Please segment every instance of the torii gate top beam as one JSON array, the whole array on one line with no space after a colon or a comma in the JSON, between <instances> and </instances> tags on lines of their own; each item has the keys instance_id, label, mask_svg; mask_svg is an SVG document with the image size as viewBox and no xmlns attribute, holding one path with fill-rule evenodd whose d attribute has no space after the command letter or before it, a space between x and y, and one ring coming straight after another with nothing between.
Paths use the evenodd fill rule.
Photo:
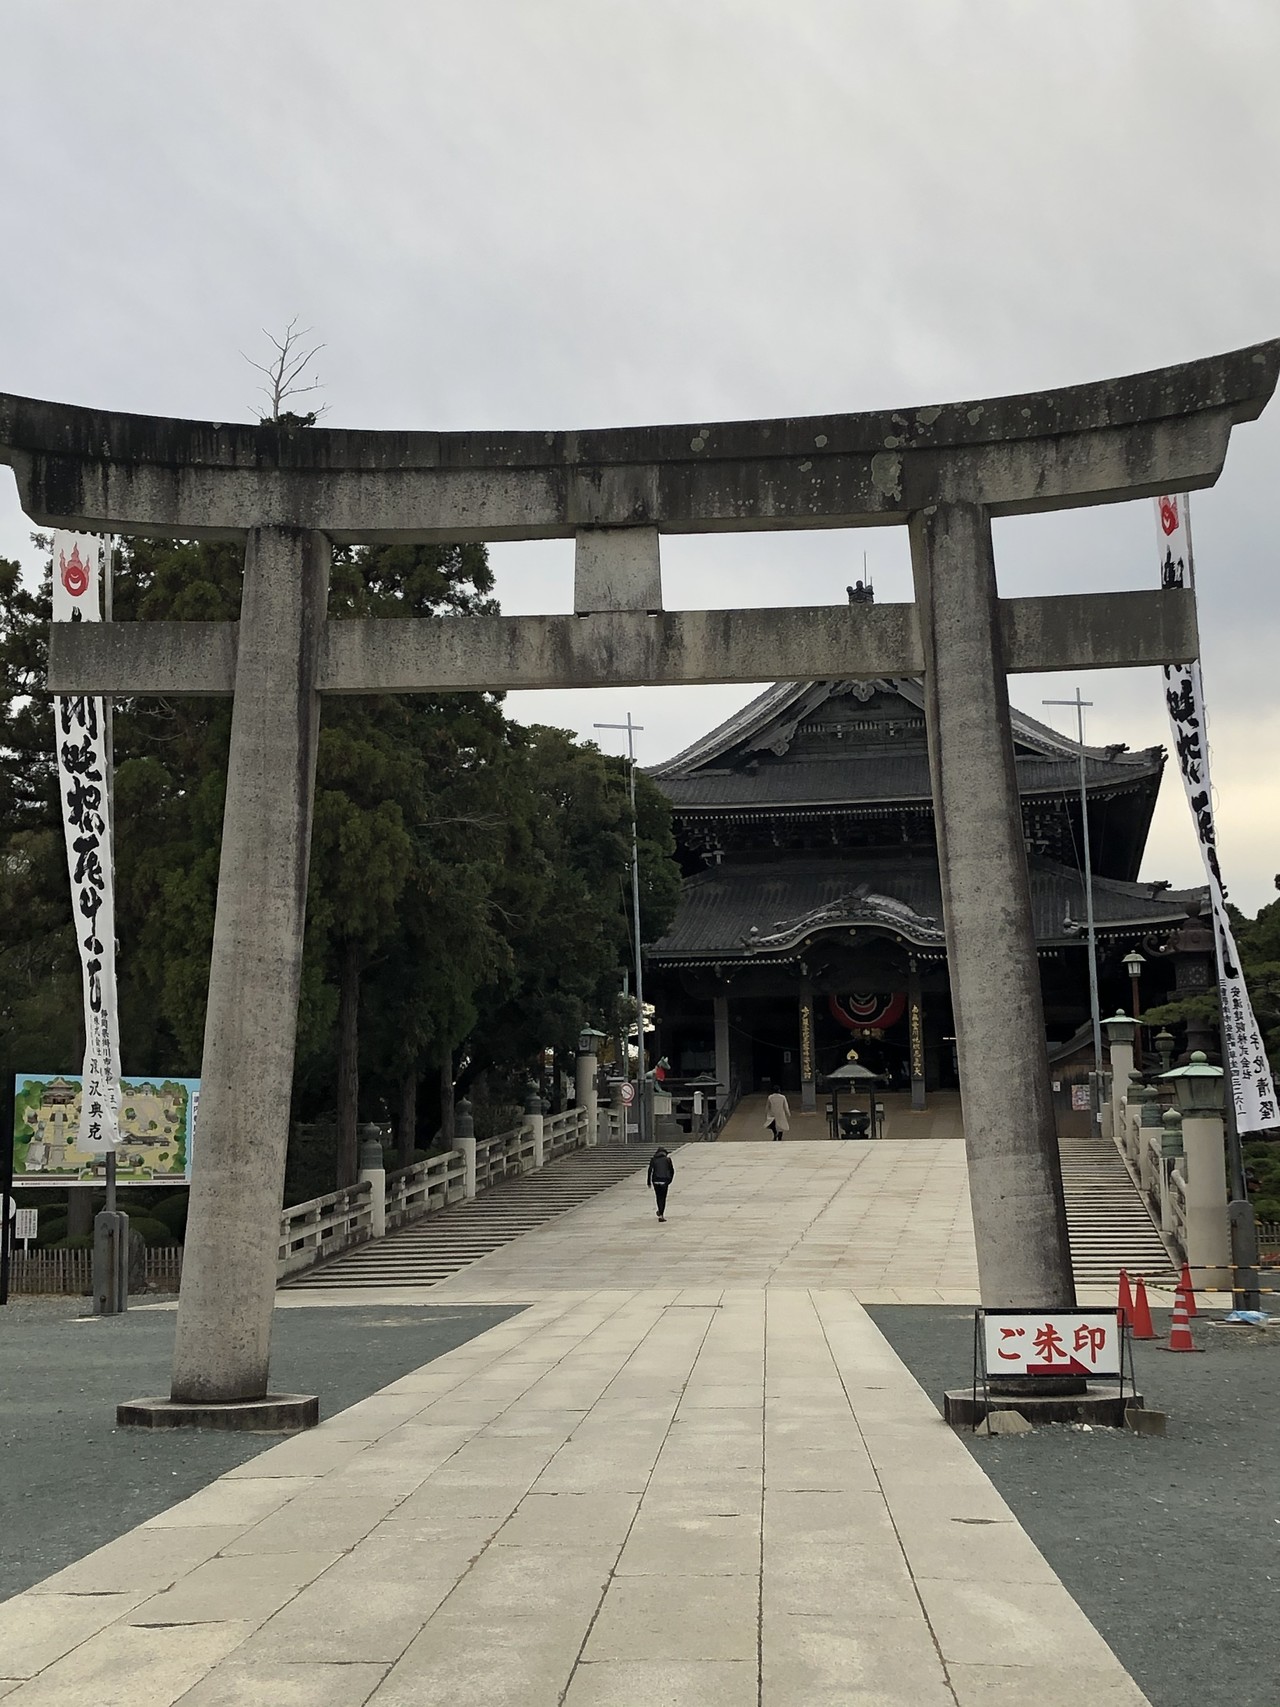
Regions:
<instances>
[{"instance_id":1,"label":"torii gate top beam","mask_svg":"<svg viewBox=\"0 0 1280 1707\"><path fill-rule=\"evenodd\" d=\"M1258 417L1280 375L1280 340L1120 379L1010 397L860 414L568 432L398 432L219 424L105 412L0 394L0 460L13 464L25 512L40 524L189 538L235 538L261 526L320 530L339 542L539 539L572 536L591 529L645 528L672 533L893 525L936 503L971 503L997 516L1121 500L1211 484L1222 471L1231 425Z\"/></svg>"}]
</instances>

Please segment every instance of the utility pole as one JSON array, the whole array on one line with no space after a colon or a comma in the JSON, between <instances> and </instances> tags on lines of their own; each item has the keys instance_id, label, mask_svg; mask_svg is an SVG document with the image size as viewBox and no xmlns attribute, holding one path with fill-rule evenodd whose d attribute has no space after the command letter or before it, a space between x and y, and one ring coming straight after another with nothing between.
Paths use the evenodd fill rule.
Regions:
<instances>
[{"instance_id":1,"label":"utility pole","mask_svg":"<svg viewBox=\"0 0 1280 1707\"><path fill-rule=\"evenodd\" d=\"M638 1136L641 1144L649 1138L647 1102L645 1091L645 1016L640 918L640 897L638 851L638 825L636 801L634 735L645 727L633 723L629 710L625 724L599 722L594 724L594 728L625 731L627 735L629 768L629 787L632 824L632 889L633 935L637 1016L637 1062L636 1095Z\"/></svg>"},{"instance_id":2,"label":"utility pole","mask_svg":"<svg viewBox=\"0 0 1280 1707\"><path fill-rule=\"evenodd\" d=\"M1091 1101L1094 1136L1098 1135L1101 1122L1101 1091L1102 1053L1092 869L1086 779L1086 760L1084 742L1084 710L1093 704L1082 699L1077 685L1074 699L1067 700L1047 699L1042 702L1045 706L1073 706L1077 712L1079 780L1083 857L1090 998L1095 1068Z\"/></svg>"}]
</instances>

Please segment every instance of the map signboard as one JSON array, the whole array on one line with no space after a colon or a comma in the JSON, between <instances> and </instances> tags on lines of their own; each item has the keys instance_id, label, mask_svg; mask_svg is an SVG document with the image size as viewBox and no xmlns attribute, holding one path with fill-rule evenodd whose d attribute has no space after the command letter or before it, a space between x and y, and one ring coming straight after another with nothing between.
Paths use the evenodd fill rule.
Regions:
<instances>
[{"instance_id":1,"label":"map signboard","mask_svg":"<svg viewBox=\"0 0 1280 1707\"><path fill-rule=\"evenodd\" d=\"M82 1077L77 1074L17 1073L14 1082L14 1184L57 1183L90 1185L106 1177L105 1151L80 1147ZM120 1142L115 1152L118 1184L189 1184L193 1139L199 1095L198 1079L159 1077L121 1079Z\"/></svg>"}]
</instances>

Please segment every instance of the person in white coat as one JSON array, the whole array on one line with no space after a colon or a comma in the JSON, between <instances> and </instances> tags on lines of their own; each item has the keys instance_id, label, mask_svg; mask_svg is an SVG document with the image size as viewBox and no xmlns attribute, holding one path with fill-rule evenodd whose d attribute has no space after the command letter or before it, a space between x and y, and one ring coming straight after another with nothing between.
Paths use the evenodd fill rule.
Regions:
<instances>
[{"instance_id":1,"label":"person in white coat","mask_svg":"<svg viewBox=\"0 0 1280 1707\"><path fill-rule=\"evenodd\" d=\"M790 1109L786 1096L779 1091L773 1091L767 1099L764 1125L771 1130L775 1141L781 1141L789 1129L790 1119Z\"/></svg>"}]
</instances>

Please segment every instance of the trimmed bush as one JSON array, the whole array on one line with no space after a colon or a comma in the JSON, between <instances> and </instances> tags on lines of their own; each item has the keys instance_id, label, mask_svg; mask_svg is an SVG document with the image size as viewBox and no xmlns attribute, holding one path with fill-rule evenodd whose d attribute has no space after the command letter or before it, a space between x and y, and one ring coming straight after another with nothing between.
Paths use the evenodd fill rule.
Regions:
<instances>
[{"instance_id":1,"label":"trimmed bush","mask_svg":"<svg viewBox=\"0 0 1280 1707\"><path fill-rule=\"evenodd\" d=\"M148 1209L147 1216L161 1222L168 1228L173 1242L181 1242L184 1236L189 1204L189 1192L181 1189L162 1198Z\"/></svg>"},{"instance_id":2,"label":"trimmed bush","mask_svg":"<svg viewBox=\"0 0 1280 1707\"><path fill-rule=\"evenodd\" d=\"M173 1232L164 1222L149 1216L131 1216L129 1221L130 1233L138 1233L144 1240L148 1247L171 1244L175 1242Z\"/></svg>"}]
</instances>

